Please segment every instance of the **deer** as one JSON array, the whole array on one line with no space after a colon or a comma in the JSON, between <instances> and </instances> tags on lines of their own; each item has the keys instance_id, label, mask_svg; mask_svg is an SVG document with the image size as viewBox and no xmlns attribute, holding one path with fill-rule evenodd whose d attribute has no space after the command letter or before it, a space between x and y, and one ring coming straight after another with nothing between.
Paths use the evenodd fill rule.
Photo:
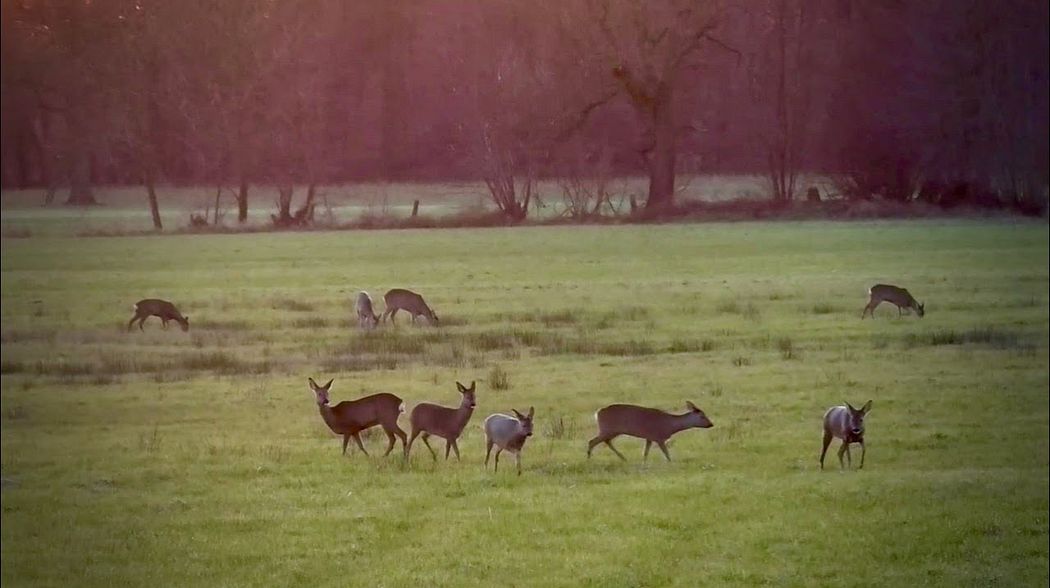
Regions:
<instances>
[{"instance_id":1,"label":"deer","mask_svg":"<svg viewBox=\"0 0 1050 588\"><path fill-rule=\"evenodd\" d=\"M462 394L461 402L458 408L449 408L429 403L421 403L415 406L410 415L411 430L406 450L406 456L410 454L412 445L417 436L422 434L422 440L430 451L434 460L437 461L437 455L429 443L428 438L432 435L446 439L445 460L449 458L450 449L454 451L458 462L460 455L457 440L469 421L476 405L476 382L472 381L469 388L457 381L457 389Z\"/></svg>"},{"instance_id":2,"label":"deer","mask_svg":"<svg viewBox=\"0 0 1050 588\"><path fill-rule=\"evenodd\" d=\"M714 426L712 422L693 402L686 401L687 412L680 415L671 414L657 409L625 404L613 404L598 410L595 414L599 434L589 441L587 455L589 459L595 446L604 442L622 461L627 459L612 445L612 440L621 434L646 439L643 460L647 460L652 444L656 443L663 453L668 462L672 461L665 443L670 437L680 431L691 428L710 428Z\"/></svg>"},{"instance_id":3,"label":"deer","mask_svg":"<svg viewBox=\"0 0 1050 588\"><path fill-rule=\"evenodd\" d=\"M505 450L514 453L519 477L522 472L520 453L527 438L533 435L533 425L534 407L530 407L526 415L512 408L513 416L498 413L488 416L484 422L484 429L486 437L486 454L485 465L486 471L493 446L497 446L494 471L498 473L498 466L500 453Z\"/></svg>"},{"instance_id":4,"label":"deer","mask_svg":"<svg viewBox=\"0 0 1050 588\"><path fill-rule=\"evenodd\" d=\"M378 324L379 319L374 312L372 300L369 294L365 291L360 291L357 295L355 305L356 313L358 317L359 327L363 329L374 329Z\"/></svg>"},{"instance_id":5,"label":"deer","mask_svg":"<svg viewBox=\"0 0 1050 588\"><path fill-rule=\"evenodd\" d=\"M323 386L319 386L312 378L308 378L310 389L314 392L321 417L334 433L342 436L342 453L345 457L349 441L351 437L363 454L369 455L359 435L360 431L379 425L387 435L389 442L384 457L393 450L395 443L395 436L400 439L405 447L406 436L403 430L397 424L400 414L404 412L404 402L398 396L388 393L381 393L350 401L343 401L331 407L329 403L329 392L334 380L330 380Z\"/></svg>"},{"instance_id":6,"label":"deer","mask_svg":"<svg viewBox=\"0 0 1050 588\"><path fill-rule=\"evenodd\" d=\"M833 438L843 440L837 455L840 461L840 469L845 468L843 461L843 455L845 454L851 468L851 458L849 445L853 443L859 443L862 451L859 469L863 469L866 450L864 439L864 420L872 405L872 401L870 400L858 410L848 403L844 405L831 407L825 413L823 419L823 444L820 459L820 468L824 470L824 461L827 450Z\"/></svg>"},{"instance_id":7,"label":"deer","mask_svg":"<svg viewBox=\"0 0 1050 588\"><path fill-rule=\"evenodd\" d=\"M152 316L156 316L162 319L162 327L166 329L169 321L173 320L179 323L183 332L189 331L189 320L187 316L183 316L171 302L159 299L144 299L134 304L134 315L128 323L127 330L130 331L134 322L138 319L140 330L143 330L143 324L146 319Z\"/></svg>"},{"instance_id":8,"label":"deer","mask_svg":"<svg viewBox=\"0 0 1050 588\"><path fill-rule=\"evenodd\" d=\"M396 288L388 291L384 296L386 308L382 316L385 323L387 316L394 325L394 317L399 310L406 310L410 315L414 324L418 316L424 316L432 324L437 325L439 321L438 317L426 303L421 295L405 289Z\"/></svg>"},{"instance_id":9,"label":"deer","mask_svg":"<svg viewBox=\"0 0 1050 588\"><path fill-rule=\"evenodd\" d=\"M924 316L924 304L918 303L912 295L906 289L891 285L881 284L876 284L869 289L869 301L862 313L862 321L869 313L874 320L874 311L877 306L883 302L889 302L897 306L900 317L902 315L902 310L906 308L910 310L915 310L918 317L920 318Z\"/></svg>"}]
</instances>

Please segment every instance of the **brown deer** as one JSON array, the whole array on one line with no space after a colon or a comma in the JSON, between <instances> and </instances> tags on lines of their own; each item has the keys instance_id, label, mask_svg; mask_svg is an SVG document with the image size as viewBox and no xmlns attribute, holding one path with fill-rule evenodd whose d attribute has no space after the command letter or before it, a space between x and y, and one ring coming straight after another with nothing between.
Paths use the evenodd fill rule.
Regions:
<instances>
[{"instance_id":1,"label":"brown deer","mask_svg":"<svg viewBox=\"0 0 1050 588\"><path fill-rule=\"evenodd\" d=\"M456 385L462 396L460 406L454 409L428 403L421 403L415 406L410 415L411 430L405 455L410 454L412 445L417 436L422 434L422 439L436 462L437 456L427 439L432 435L446 439L445 456L446 461L449 456L450 449L454 451L458 461L460 454L457 443L458 439L471 417L476 404L476 382L472 381L469 389L457 381Z\"/></svg>"},{"instance_id":2,"label":"brown deer","mask_svg":"<svg viewBox=\"0 0 1050 588\"><path fill-rule=\"evenodd\" d=\"M619 435L625 435L646 439L643 459L647 459L652 444L656 443L666 457L667 461L671 461L665 442L677 432L690 428L711 428L713 424L704 413L691 402L686 401L688 413L676 415L652 408L622 404L615 404L604 407L595 413L598 429L598 435L589 441L587 455L590 459L593 448L603 442L622 460L627 460L612 444L612 440Z\"/></svg>"},{"instance_id":3,"label":"brown deer","mask_svg":"<svg viewBox=\"0 0 1050 588\"><path fill-rule=\"evenodd\" d=\"M386 308L381 318L384 322L388 316L392 324L398 310L405 310L410 314L412 322L415 323L417 316L425 316L431 324L437 325L439 321L438 317L426 303L421 295L405 289L396 288L388 291L384 296Z\"/></svg>"},{"instance_id":4,"label":"brown deer","mask_svg":"<svg viewBox=\"0 0 1050 588\"><path fill-rule=\"evenodd\" d=\"M128 323L127 328L130 331L134 322L138 319L140 330L144 330L143 325L144 321L151 316L156 316L162 319L162 327L166 329L169 321L173 320L179 323L183 332L188 331L189 327L189 322L188 317L182 315L172 303L164 300L156 299L145 299L138 302L134 305L135 314Z\"/></svg>"},{"instance_id":5,"label":"brown deer","mask_svg":"<svg viewBox=\"0 0 1050 588\"><path fill-rule=\"evenodd\" d=\"M919 318L924 317L924 304L918 303L912 295L906 289L891 285L881 284L873 285L869 290L869 301L862 313L862 320L868 313L874 319L874 311L877 306L883 302L890 302L898 307L899 316L902 316L902 309L906 308L915 310Z\"/></svg>"},{"instance_id":6,"label":"brown deer","mask_svg":"<svg viewBox=\"0 0 1050 588\"><path fill-rule=\"evenodd\" d=\"M400 414L404 412L404 403L398 396L388 393L375 394L353 401L343 401L333 406L329 405L329 393L333 380L329 380L324 386L319 386L312 378L308 378L310 388L315 394L320 413L324 421L333 432L343 437L342 452L345 456L349 440L353 438L356 444L365 455L369 455L363 445L359 435L361 431L377 425L381 426L388 437L389 443L384 456L391 452L395 444L395 437L400 438L404 447L407 437L397 423Z\"/></svg>"},{"instance_id":7,"label":"brown deer","mask_svg":"<svg viewBox=\"0 0 1050 588\"><path fill-rule=\"evenodd\" d=\"M849 447L850 443L859 443L862 451L859 469L863 468L866 449L864 441L864 420L872 405L872 401L870 400L859 410L847 403L843 406L836 406L827 410L823 418L823 445L820 457L820 467L824 470L824 460L826 452L833 438L841 439L842 443L838 453L840 468L844 468L843 455L845 454L851 466L851 458Z\"/></svg>"},{"instance_id":8,"label":"brown deer","mask_svg":"<svg viewBox=\"0 0 1050 588\"><path fill-rule=\"evenodd\" d=\"M530 407L526 415L512 408L513 416L501 414L493 414L486 418L483 425L486 436L486 444L487 448L485 463L486 470L493 445L497 447L494 470L498 473L498 465L500 453L505 450L515 455L518 476L522 473L520 453L526 441L533 433L533 427L534 407Z\"/></svg>"},{"instance_id":9,"label":"brown deer","mask_svg":"<svg viewBox=\"0 0 1050 588\"><path fill-rule=\"evenodd\" d=\"M368 293L364 291L360 291L356 298L355 307L356 313L358 317L359 327L363 329L373 329L377 326L379 319L374 313L372 300Z\"/></svg>"}]
</instances>

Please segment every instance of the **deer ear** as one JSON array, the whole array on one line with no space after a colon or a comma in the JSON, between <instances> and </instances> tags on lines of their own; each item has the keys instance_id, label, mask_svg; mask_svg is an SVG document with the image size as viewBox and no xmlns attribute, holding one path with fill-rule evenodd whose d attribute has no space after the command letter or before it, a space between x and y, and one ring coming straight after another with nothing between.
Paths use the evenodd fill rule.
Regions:
<instances>
[{"instance_id":1,"label":"deer ear","mask_svg":"<svg viewBox=\"0 0 1050 588\"><path fill-rule=\"evenodd\" d=\"M534 415L534 407L530 406L528 414L528 419L532 419Z\"/></svg>"},{"instance_id":2,"label":"deer ear","mask_svg":"<svg viewBox=\"0 0 1050 588\"><path fill-rule=\"evenodd\" d=\"M697 411L699 410L696 406L695 404L690 401L686 401L686 405L689 410L693 411Z\"/></svg>"},{"instance_id":3,"label":"deer ear","mask_svg":"<svg viewBox=\"0 0 1050 588\"><path fill-rule=\"evenodd\" d=\"M465 393L468 389L462 385L459 381L456 381L457 388L461 393Z\"/></svg>"},{"instance_id":4,"label":"deer ear","mask_svg":"<svg viewBox=\"0 0 1050 588\"><path fill-rule=\"evenodd\" d=\"M312 389L315 389L320 388L312 378L308 378L308 381Z\"/></svg>"},{"instance_id":5,"label":"deer ear","mask_svg":"<svg viewBox=\"0 0 1050 588\"><path fill-rule=\"evenodd\" d=\"M323 387L326 391L330 389L331 386L334 381L334 379L330 379Z\"/></svg>"},{"instance_id":6,"label":"deer ear","mask_svg":"<svg viewBox=\"0 0 1050 588\"><path fill-rule=\"evenodd\" d=\"M471 385L469 389L471 391L475 391L476 389L476 381L474 380L472 380Z\"/></svg>"},{"instance_id":7,"label":"deer ear","mask_svg":"<svg viewBox=\"0 0 1050 588\"><path fill-rule=\"evenodd\" d=\"M872 400L868 400L865 404L861 409L862 413L866 414L871 411L872 404Z\"/></svg>"},{"instance_id":8,"label":"deer ear","mask_svg":"<svg viewBox=\"0 0 1050 588\"><path fill-rule=\"evenodd\" d=\"M525 418L520 412L515 409L510 409L517 419L522 420Z\"/></svg>"},{"instance_id":9,"label":"deer ear","mask_svg":"<svg viewBox=\"0 0 1050 588\"><path fill-rule=\"evenodd\" d=\"M849 409L849 410L853 412L857 412L857 408L856 410L849 402L846 402L845 404Z\"/></svg>"}]
</instances>

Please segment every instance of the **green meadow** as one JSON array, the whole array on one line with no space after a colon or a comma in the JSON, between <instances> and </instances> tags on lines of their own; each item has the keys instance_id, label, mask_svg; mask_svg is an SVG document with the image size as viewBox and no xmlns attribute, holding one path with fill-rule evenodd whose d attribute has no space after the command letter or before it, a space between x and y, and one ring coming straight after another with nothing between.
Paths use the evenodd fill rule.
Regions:
<instances>
[{"instance_id":1,"label":"green meadow","mask_svg":"<svg viewBox=\"0 0 1050 588\"><path fill-rule=\"evenodd\" d=\"M2 582L5 586L242 585L267 586L1046 586L1048 575L1050 256L1047 222L1012 220L733 223L75 238L24 218L32 238L3 238L0 265L2 304ZM477 408L459 443L463 461L434 461L420 444L408 460L380 456L387 440L377 428L364 437L371 458L353 450L345 458L319 415L306 378L333 382L333 402L382 391L400 395L410 410L418 401L458 404L455 382L478 381ZM596 409L613 402L637 403L681 413L688 399L703 409L716 426L680 432L670 443L671 463L655 451L643 462L641 440L618 438L626 463L601 446L586 460ZM824 472L818 467L822 413L832 405L871 401L865 469L840 471L833 443ZM358 290L370 291L380 312L383 292L397 286L421 292L442 319L439 327L408 324L406 315L370 334L358 331L351 304ZM485 415L536 407L535 434L525 445L521 477L506 456L497 474L483 466ZM870 285L882 282L906 286L927 309L922 319L884 303L873 320L860 319ZM189 333L151 318L143 330L125 331L135 301L149 297L172 299L190 319Z\"/></svg>"}]
</instances>

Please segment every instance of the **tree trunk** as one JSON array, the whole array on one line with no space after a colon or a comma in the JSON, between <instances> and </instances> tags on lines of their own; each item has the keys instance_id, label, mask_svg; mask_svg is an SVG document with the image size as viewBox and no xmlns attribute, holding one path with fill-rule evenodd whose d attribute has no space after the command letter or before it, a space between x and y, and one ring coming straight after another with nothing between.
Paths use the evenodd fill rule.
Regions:
<instances>
[{"instance_id":1,"label":"tree trunk","mask_svg":"<svg viewBox=\"0 0 1050 588\"><path fill-rule=\"evenodd\" d=\"M153 225L156 230L161 230L163 229L155 187L155 181L152 171L148 171L145 175L145 186L147 191L148 199Z\"/></svg>"},{"instance_id":2,"label":"tree trunk","mask_svg":"<svg viewBox=\"0 0 1050 588\"><path fill-rule=\"evenodd\" d=\"M238 222L243 223L247 221L248 213L248 183L246 178L242 176L240 182L237 198L238 210Z\"/></svg>"},{"instance_id":3,"label":"tree trunk","mask_svg":"<svg viewBox=\"0 0 1050 588\"><path fill-rule=\"evenodd\" d=\"M90 179L90 158L86 149L82 146L74 146L71 151L70 172L70 192L65 204L79 206L97 204ZM73 138L74 142L79 143L83 139Z\"/></svg>"},{"instance_id":4,"label":"tree trunk","mask_svg":"<svg viewBox=\"0 0 1050 588\"><path fill-rule=\"evenodd\" d=\"M652 212L664 211L673 206L675 176L676 150L675 131L670 88L666 83L662 83L658 89L653 105L654 146L650 161L649 194L645 210Z\"/></svg>"}]
</instances>

